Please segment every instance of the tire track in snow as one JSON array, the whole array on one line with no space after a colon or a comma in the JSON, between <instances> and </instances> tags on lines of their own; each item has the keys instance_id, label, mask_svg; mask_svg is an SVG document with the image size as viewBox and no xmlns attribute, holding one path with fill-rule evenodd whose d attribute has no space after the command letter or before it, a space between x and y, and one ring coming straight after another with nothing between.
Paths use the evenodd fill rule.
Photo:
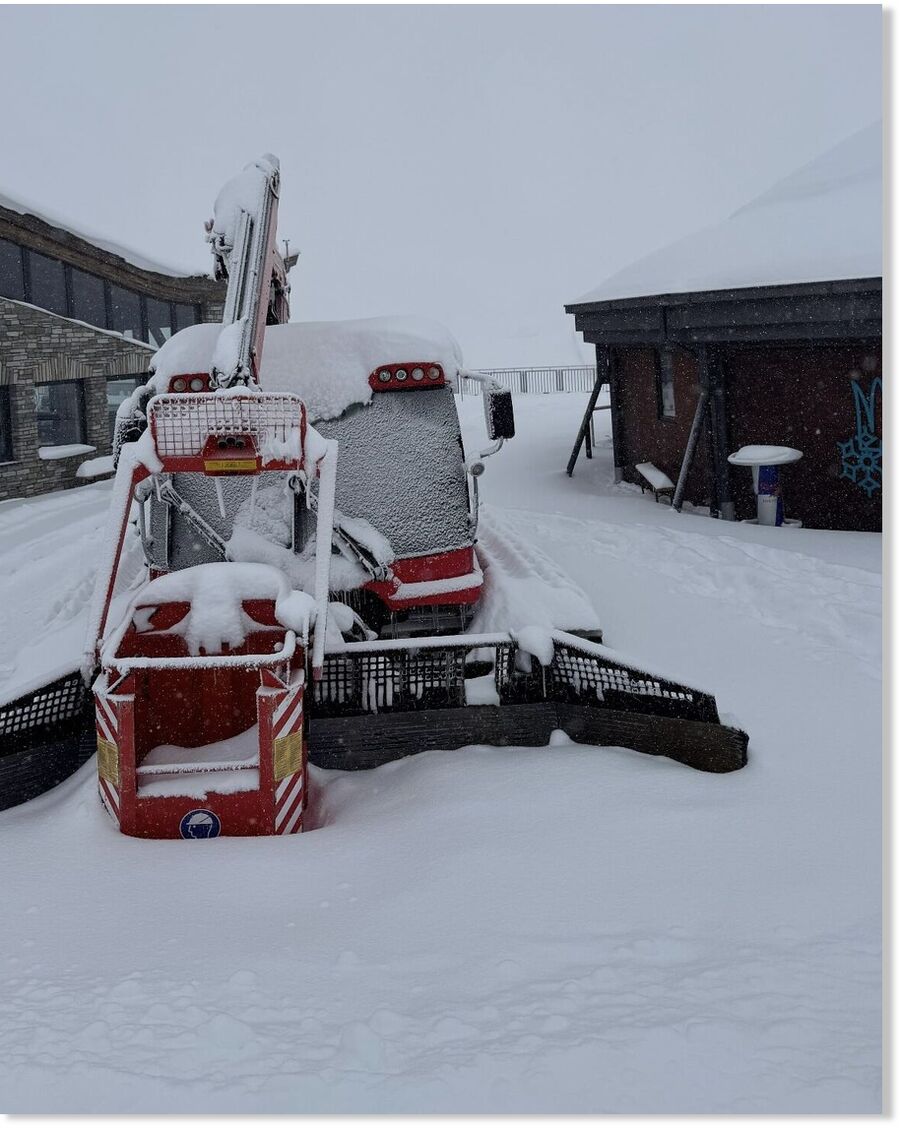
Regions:
<instances>
[{"instance_id":1,"label":"tire track in snow","mask_svg":"<svg viewBox=\"0 0 900 1128\"><path fill-rule=\"evenodd\" d=\"M57 1078L100 1070L126 1084L173 1082L196 1094L269 1092L285 1095L284 1111L319 1087L324 1094L334 1087L350 1102L377 1087L391 1109L415 1076L415 1088L451 1081L458 1101L467 1090L466 1074L477 1074L486 1059L498 1059L514 1100L518 1087L534 1081L545 1098L557 1086L559 1104L567 1107L564 1082L553 1073L588 1054L593 1067L568 1066L588 1096L581 1111L682 1111L679 1101L693 1095L704 1111L780 1111L779 1101L800 1110L878 1107L881 954L856 934L722 946L711 938L686 937L678 928L649 939L644 931L613 932L570 943L544 945L538 937L477 967L448 969L450 989L414 968L405 982L384 982L373 992L368 970L346 953L337 954L332 968L295 965L277 975L277 988L250 971L237 971L225 982L204 980L198 966L180 978L170 972L136 972L110 983L98 976L57 981L23 971L8 977L0 1000L0 1088L15 1111L16 1076L37 1066ZM682 1076L664 1084L652 1070L660 1055L679 1061ZM716 1104L716 1073L727 1077L727 1102ZM537 960L553 970L545 979L527 973ZM590 1079L604 1077L602 1094ZM333 1094L330 1111L344 1107Z\"/></svg>"},{"instance_id":2,"label":"tire track in snow","mask_svg":"<svg viewBox=\"0 0 900 1128\"><path fill-rule=\"evenodd\" d=\"M726 535L707 535L639 524L616 524L513 510L504 515L506 521L546 545L605 558L669 579L680 591L725 603L737 614L797 635L805 649L815 657L834 657L835 653L849 654L868 676L881 679L882 577L860 568L832 563L790 549L778 549Z\"/></svg>"},{"instance_id":3,"label":"tire track in snow","mask_svg":"<svg viewBox=\"0 0 900 1128\"><path fill-rule=\"evenodd\" d=\"M514 630L528 625L564 629L593 629L602 625L588 594L554 560L537 546L526 530L520 531L517 522L492 506L484 506L479 524L478 555L485 573L484 596L472 628L475 633Z\"/></svg>"}]
</instances>

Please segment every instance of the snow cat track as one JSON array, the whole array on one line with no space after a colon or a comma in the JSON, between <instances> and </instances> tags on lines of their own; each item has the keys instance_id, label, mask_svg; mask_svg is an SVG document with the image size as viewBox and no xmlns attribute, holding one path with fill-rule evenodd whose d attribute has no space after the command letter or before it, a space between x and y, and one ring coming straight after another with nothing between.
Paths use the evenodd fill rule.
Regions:
<instances>
[{"instance_id":1,"label":"snow cat track","mask_svg":"<svg viewBox=\"0 0 900 1128\"><path fill-rule=\"evenodd\" d=\"M80 674L75 671L0 708L0 810L11 808L44 793L67 778L96 752L96 734L92 699Z\"/></svg>"},{"instance_id":2,"label":"snow cat track","mask_svg":"<svg viewBox=\"0 0 900 1128\"><path fill-rule=\"evenodd\" d=\"M315 684L309 731L309 759L319 767L361 771L423 751L478 745L544 747L558 728L577 743L629 748L646 754L665 756L702 771L730 772L746 765L748 737L745 732L721 724L713 696L628 665L598 644L566 632L552 632L553 659L543 667L508 635L475 635L347 644L326 654L321 680ZM0 811L22 804L61 783L97 751L92 698L77 671L0 708ZM496 704L467 704L467 675L489 668Z\"/></svg>"},{"instance_id":3,"label":"snow cat track","mask_svg":"<svg viewBox=\"0 0 900 1128\"><path fill-rule=\"evenodd\" d=\"M320 681L315 684L309 731L309 759L319 767L348 770L366 769L425 750L451 750L472 744L540 747L548 744L553 731L560 728L576 743L624 747L648 754L665 756L702 771L729 772L747 764L747 733L721 724L713 696L623 663L604 647L566 632L552 632L553 657L548 665L541 665L507 635L479 635L400 642L351 643L327 653ZM466 659L471 653L492 654L495 704L467 704Z\"/></svg>"}]
</instances>

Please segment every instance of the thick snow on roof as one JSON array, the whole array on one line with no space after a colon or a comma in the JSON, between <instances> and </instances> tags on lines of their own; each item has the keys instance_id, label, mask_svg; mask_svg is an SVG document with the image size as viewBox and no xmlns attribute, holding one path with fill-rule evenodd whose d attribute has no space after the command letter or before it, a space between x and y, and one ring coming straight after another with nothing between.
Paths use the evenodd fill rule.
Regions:
<instances>
[{"instance_id":1,"label":"thick snow on roof","mask_svg":"<svg viewBox=\"0 0 900 1128\"><path fill-rule=\"evenodd\" d=\"M74 223L65 217L46 209L39 210L8 195L0 192L0 206L22 215L30 215L52 226L60 228L85 240L93 245L120 257L132 265L144 270L175 277L189 277L206 276L206 272L181 264L163 264L144 255L131 247L115 242L80 224Z\"/></svg>"},{"instance_id":2,"label":"thick snow on roof","mask_svg":"<svg viewBox=\"0 0 900 1128\"><path fill-rule=\"evenodd\" d=\"M368 381L369 374L380 365L401 362L436 362L442 365L448 381L455 383L462 361L461 349L446 328L431 320L408 317L386 317L351 321L291 323L267 328L264 347L261 380L264 391L293 391L305 401L312 421L331 419L341 415L350 405L368 403L372 394Z\"/></svg>"},{"instance_id":3,"label":"thick snow on roof","mask_svg":"<svg viewBox=\"0 0 900 1128\"><path fill-rule=\"evenodd\" d=\"M601 286L577 299L577 304L644 296L771 285L876 277L882 274L882 123L878 121L854 134L778 182L726 219L650 254L606 280Z\"/></svg>"}]
</instances>

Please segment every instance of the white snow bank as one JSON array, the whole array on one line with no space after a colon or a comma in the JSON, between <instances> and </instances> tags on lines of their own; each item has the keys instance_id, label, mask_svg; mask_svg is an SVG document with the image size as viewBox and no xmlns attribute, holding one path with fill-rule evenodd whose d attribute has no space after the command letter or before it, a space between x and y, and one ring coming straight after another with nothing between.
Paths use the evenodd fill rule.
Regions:
<instances>
[{"instance_id":1,"label":"white snow bank","mask_svg":"<svg viewBox=\"0 0 900 1128\"><path fill-rule=\"evenodd\" d=\"M882 273L882 123L878 121L853 135L779 181L724 220L654 252L610 277L600 286L577 299L577 304L635 297L769 285L880 277Z\"/></svg>"},{"instance_id":2,"label":"white snow bank","mask_svg":"<svg viewBox=\"0 0 900 1128\"><path fill-rule=\"evenodd\" d=\"M185 264L163 264L126 245L111 240L80 223L76 223L54 211L43 208L39 210L4 193L0 193L0 206L21 215L32 216L52 226L69 232L102 249L107 251L144 270L175 277L208 277L206 272Z\"/></svg>"},{"instance_id":3,"label":"white snow bank","mask_svg":"<svg viewBox=\"0 0 900 1128\"><path fill-rule=\"evenodd\" d=\"M183 636L191 655L218 654L227 646L234 647L241 645L254 624L242 609L244 600L274 600L276 618L287 629L292 630L305 641L315 617L315 603L307 593L293 591L284 575L275 567L259 563L226 563L218 562L198 565L161 576L147 583L132 600L129 611L104 648L104 657L112 658L132 617L139 629L147 629L152 609L166 603L187 602L191 605L188 615L172 629Z\"/></svg>"},{"instance_id":4,"label":"white snow bank","mask_svg":"<svg viewBox=\"0 0 900 1128\"><path fill-rule=\"evenodd\" d=\"M158 745L146 755L137 770L138 777L160 774L177 767L190 766L211 770L219 768L252 767L258 764L259 754L259 727L257 723L241 733L206 745L186 748L172 745Z\"/></svg>"},{"instance_id":5,"label":"white snow bank","mask_svg":"<svg viewBox=\"0 0 900 1128\"><path fill-rule=\"evenodd\" d=\"M380 365L403 362L437 362L443 367L447 380L455 384L462 362L462 350L446 328L431 320L408 317L384 317L350 321L291 323L267 327L261 373L261 384L265 391L293 391L305 401L312 420L327 420L339 416L351 405L368 403L373 393L368 382L369 375Z\"/></svg>"},{"instance_id":6,"label":"white snow bank","mask_svg":"<svg viewBox=\"0 0 900 1128\"><path fill-rule=\"evenodd\" d=\"M255 768L243 768L213 773L208 770L185 773L181 772L139 779L138 793L142 798L175 796L202 799L211 794L230 794L259 790L259 770Z\"/></svg>"},{"instance_id":7,"label":"white snow bank","mask_svg":"<svg viewBox=\"0 0 900 1128\"><path fill-rule=\"evenodd\" d=\"M38 448L38 457L42 460L59 460L95 452L97 447L86 444L64 444L53 446L42 446Z\"/></svg>"},{"instance_id":8,"label":"white snow bank","mask_svg":"<svg viewBox=\"0 0 900 1128\"><path fill-rule=\"evenodd\" d=\"M113 473L114 472L113 457L112 455L105 456L86 460L79 465L76 471L76 478L83 479L90 479Z\"/></svg>"},{"instance_id":9,"label":"white snow bank","mask_svg":"<svg viewBox=\"0 0 900 1128\"><path fill-rule=\"evenodd\" d=\"M175 376L211 372L216 345L223 328L222 323L199 323L185 328L172 335L153 356L150 367L153 374L149 382L157 394L167 393L170 380Z\"/></svg>"}]
</instances>

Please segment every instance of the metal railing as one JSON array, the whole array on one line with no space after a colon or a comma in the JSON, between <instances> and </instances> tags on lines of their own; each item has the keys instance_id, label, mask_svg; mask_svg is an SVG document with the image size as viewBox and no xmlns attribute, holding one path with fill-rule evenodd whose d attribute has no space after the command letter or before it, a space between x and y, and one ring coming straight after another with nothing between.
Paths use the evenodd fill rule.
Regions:
<instances>
[{"instance_id":1,"label":"metal railing","mask_svg":"<svg viewBox=\"0 0 900 1128\"><path fill-rule=\"evenodd\" d=\"M529 394L560 392L591 392L596 378L596 368L591 365L550 367L487 369L478 370L480 375L491 377L514 393ZM463 378L460 382L459 394L464 395L482 394L483 386L477 382Z\"/></svg>"}]
</instances>

